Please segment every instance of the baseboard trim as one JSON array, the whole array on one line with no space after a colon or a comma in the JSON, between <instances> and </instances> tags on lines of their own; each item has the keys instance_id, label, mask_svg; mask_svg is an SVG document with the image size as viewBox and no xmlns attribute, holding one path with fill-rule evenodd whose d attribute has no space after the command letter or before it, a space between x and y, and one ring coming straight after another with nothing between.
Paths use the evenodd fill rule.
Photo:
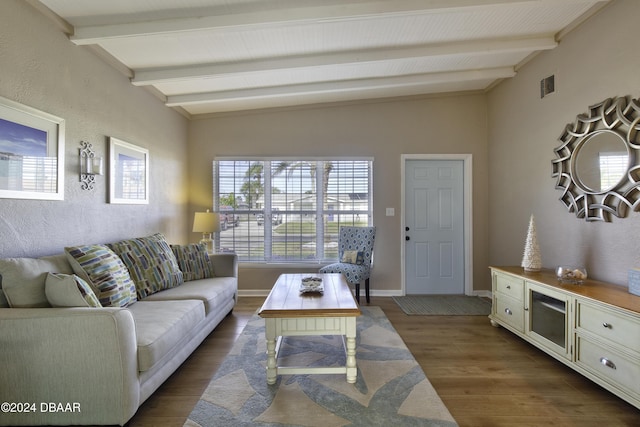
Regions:
<instances>
[{"instance_id":1,"label":"baseboard trim","mask_svg":"<svg viewBox=\"0 0 640 427\"><path fill-rule=\"evenodd\" d=\"M248 289L246 290L238 290L238 297L267 297L271 289L258 289L252 290ZM371 297L384 297L403 296L402 290L371 290ZM473 291L472 295L474 296L485 297L491 299L491 291L487 290L480 290L476 291Z\"/></svg>"}]
</instances>

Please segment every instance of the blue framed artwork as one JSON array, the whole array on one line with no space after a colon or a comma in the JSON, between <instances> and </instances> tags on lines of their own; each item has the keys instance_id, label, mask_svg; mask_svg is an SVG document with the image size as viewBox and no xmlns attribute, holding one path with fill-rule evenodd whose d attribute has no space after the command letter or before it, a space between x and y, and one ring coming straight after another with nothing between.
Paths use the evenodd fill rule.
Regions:
<instances>
[{"instance_id":1,"label":"blue framed artwork","mask_svg":"<svg viewBox=\"0 0 640 427\"><path fill-rule=\"evenodd\" d=\"M65 123L63 119L5 98L0 97L0 198L55 200L64 200L64 130Z\"/></svg>"},{"instance_id":2,"label":"blue framed artwork","mask_svg":"<svg viewBox=\"0 0 640 427\"><path fill-rule=\"evenodd\" d=\"M149 204L149 151L146 149L110 136L109 181L109 203L116 204Z\"/></svg>"}]
</instances>

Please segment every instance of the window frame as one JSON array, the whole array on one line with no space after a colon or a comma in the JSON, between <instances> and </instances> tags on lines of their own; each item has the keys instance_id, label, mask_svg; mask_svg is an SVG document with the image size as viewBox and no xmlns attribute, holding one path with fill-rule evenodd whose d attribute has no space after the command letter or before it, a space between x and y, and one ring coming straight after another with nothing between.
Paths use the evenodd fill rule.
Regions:
<instances>
[{"instance_id":1,"label":"window frame","mask_svg":"<svg viewBox=\"0 0 640 427\"><path fill-rule=\"evenodd\" d=\"M327 257L324 250L325 225L326 221L314 221L316 229L315 234L316 247L315 252L316 256L312 259L276 259L272 253L273 245L273 230L271 226L274 210L272 203L272 197L273 192L271 168L274 162L316 162L316 171L323 171L324 162L366 162L368 174L367 179L367 210L339 210L339 215L361 215L366 217L367 226L373 226L373 179L374 157L296 157L288 156L278 157L232 156L220 156L213 159L213 210L219 213L221 208L220 197L220 189L219 166L220 162L262 162L262 171L270 170L270 173L263 173L264 187L263 195L265 204L257 212L255 208L226 210L223 212L231 212L235 215L246 215L250 222L251 214L263 213L264 226L263 233L264 254L261 259L253 258L247 259L239 256L238 261L246 266L272 266L277 265L293 267L301 267L305 265L315 266L337 261L337 257ZM277 215L315 215L315 218L323 218L327 215L337 213L324 206L324 192L322 179L315 179L315 209L311 210L305 209L295 210L277 211ZM216 251L220 252L221 233L217 231L214 242Z\"/></svg>"}]
</instances>

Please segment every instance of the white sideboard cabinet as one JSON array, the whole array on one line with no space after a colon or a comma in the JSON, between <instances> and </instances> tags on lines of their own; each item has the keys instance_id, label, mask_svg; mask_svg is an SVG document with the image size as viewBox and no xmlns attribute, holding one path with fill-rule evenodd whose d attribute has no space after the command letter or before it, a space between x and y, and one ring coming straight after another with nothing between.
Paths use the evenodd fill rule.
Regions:
<instances>
[{"instance_id":1,"label":"white sideboard cabinet","mask_svg":"<svg viewBox=\"0 0 640 427\"><path fill-rule=\"evenodd\" d=\"M581 284L560 283L557 279L554 271L526 272L520 267L490 267L492 278L492 310L489 317L493 326L502 326L638 408L640 408L640 297L629 293L625 287L587 279Z\"/></svg>"}]
</instances>

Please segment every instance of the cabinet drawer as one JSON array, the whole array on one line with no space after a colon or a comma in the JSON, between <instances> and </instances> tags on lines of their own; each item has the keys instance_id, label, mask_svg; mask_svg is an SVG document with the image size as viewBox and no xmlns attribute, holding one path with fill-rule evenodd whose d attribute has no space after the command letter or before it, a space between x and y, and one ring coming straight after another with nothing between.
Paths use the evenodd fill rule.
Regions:
<instances>
[{"instance_id":1,"label":"cabinet drawer","mask_svg":"<svg viewBox=\"0 0 640 427\"><path fill-rule=\"evenodd\" d=\"M640 352L640 319L629 316L623 313L619 313L601 306L597 307L583 301L578 300L578 305L577 326L578 330L583 329L611 341L621 345L634 351Z\"/></svg>"},{"instance_id":2,"label":"cabinet drawer","mask_svg":"<svg viewBox=\"0 0 640 427\"><path fill-rule=\"evenodd\" d=\"M495 289L496 291L512 298L519 301L523 301L524 291L524 280L512 276L495 273Z\"/></svg>"},{"instance_id":3,"label":"cabinet drawer","mask_svg":"<svg viewBox=\"0 0 640 427\"><path fill-rule=\"evenodd\" d=\"M588 339L577 335L577 342L576 363L599 377L616 386L632 392L637 396L640 392L640 364L631 360L630 359L615 352L615 350L609 350L598 344L592 342Z\"/></svg>"},{"instance_id":4,"label":"cabinet drawer","mask_svg":"<svg viewBox=\"0 0 640 427\"><path fill-rule=\"evenodd\" d=\"M497 293L494 296L495 312L495 316L501 321L522 332L524 331L524 317L523 302Z\"/></svg>"}]
</instances>

